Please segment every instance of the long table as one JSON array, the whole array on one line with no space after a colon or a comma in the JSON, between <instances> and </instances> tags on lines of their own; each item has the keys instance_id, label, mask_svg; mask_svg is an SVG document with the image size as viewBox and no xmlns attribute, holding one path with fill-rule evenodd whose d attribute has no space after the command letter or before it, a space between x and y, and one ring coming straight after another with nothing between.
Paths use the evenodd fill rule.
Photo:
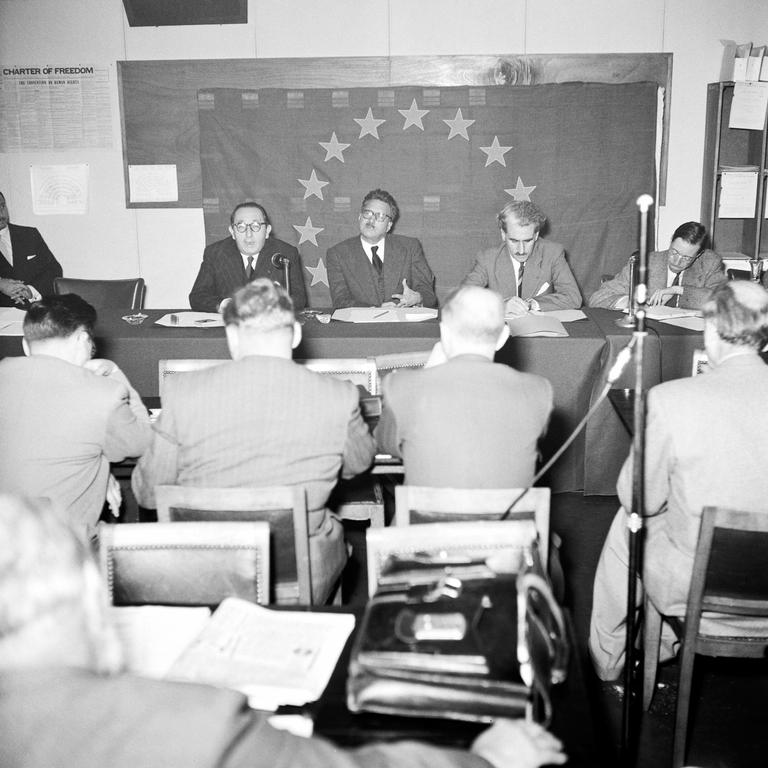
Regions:
<instances>
[{"instance_id":1,"label":"long table","mask_svg":"<svg viewBox=\"0 0 768 768\"><path fill-rule=\"evenodd\" d=\"M628 343L632 332L614 324L620 313L603 309L584 309L587 318L567 324L568 338L511 338L497 354L496 360L546 377L552 383L555 407L549 428L542 446L542 459L548 459L588 411L603 387L609 370L620 349ZM174 310L156 309L143 310L148 317L140 326L131 325L122 320L123 310L102 310L96 330L97 355L115 360L144 398L156 398L159 394L158 360L166 359L205 358L222 360L229 356L223 328L187 328L156 325L157 319ZM585 429L540 483L556 492L579 491L589 494L613 494L619 469L629 449L629 436L608 401L602 402ZM395 324L354 324L334 321L324 324L314 315L301 315L303 339L295 354L295 358L368 357L391 353L429 351L440 336L437 320ZM703 347L700 333L649 321L645 347L645 382L647 387L664 380L690 374L692 350ZM23 354L20 337L0 336L0 357ZM634 386L632 365L613 386L619 388ZM477 462L483 457L466 457Z\"/></svg>"}]
</instances>

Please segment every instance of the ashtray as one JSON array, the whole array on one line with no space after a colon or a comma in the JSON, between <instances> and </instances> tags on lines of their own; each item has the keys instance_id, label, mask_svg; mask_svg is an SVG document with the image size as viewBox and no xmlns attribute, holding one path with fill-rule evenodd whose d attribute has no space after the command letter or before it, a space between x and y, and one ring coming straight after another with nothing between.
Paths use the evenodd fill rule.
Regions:
<instances>
[{"instance_id":1,"label":"ashtray","mask_svg":"<svg viewBox=\"0 0 768 768\"><path fill-rule=\"evenodd\" d=\"M123 316L122 315L122 319L129 324L134 325L139 325L143 323L147 319L147 315L140 312Z\"/></svg>"}]
</instances>

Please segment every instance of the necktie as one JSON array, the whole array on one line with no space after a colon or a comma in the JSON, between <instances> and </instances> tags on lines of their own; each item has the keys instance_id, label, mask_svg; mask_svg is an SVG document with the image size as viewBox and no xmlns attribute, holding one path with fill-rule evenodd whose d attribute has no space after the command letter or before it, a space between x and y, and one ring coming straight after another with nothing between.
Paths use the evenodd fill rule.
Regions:
<instances>
[{"instance_id":1,"label":"necktie","mask_svg":"<svg viewBox=\"0 0 768 768\"><path fill-rule=\"evenodd\" d=\"M248 264L245 271L246 273L246 278L249 282L251 279L253 274L254 262L253 256L249 256L247 260Z\"/></svg>"},{"instance_id":2,"label":"necktie","mask_svg":"<svg viewBox=\"0 0 768 768\"><path fill-rule=\"evenodd\" d=\"M668 298L664 305L672 305L678 308L679 304L680 294L676 294ZM680 282L681 273L677 272L675 275L670 287L679 286Z\"/></svg>"},{"instance_id":3,"label":"necktie","mask_svg":"<svg viewBox=\"0 0 768 768\"><path fill-rule=\"evenodd\" d=\"M525 263L520 263L519 266L517 282L517 296L521 298L521 290L525 267Z\"/></svg>"},{"instance_id":4,"label":"necktie","mask_svg":"<svg viewBox=\"0 0 768 768\"><path fill-rule=\"evenodd\" d=\"M372 246L371 250L372 258L372 263L374 267L379 275L382 273L383 265L382 261L378 255L378 246Z\"/></svg>"}]
</instances>

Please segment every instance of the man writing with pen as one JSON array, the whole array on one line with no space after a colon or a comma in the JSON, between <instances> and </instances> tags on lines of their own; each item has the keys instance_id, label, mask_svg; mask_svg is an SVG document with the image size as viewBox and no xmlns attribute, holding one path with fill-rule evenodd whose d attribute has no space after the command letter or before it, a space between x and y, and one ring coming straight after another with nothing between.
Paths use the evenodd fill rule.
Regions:
<instances>
[{"instance_id":1,"label":"man writing with pen","mask_svg":"<svg viewBox=\"0 0 768 768\"><path fill-rule=\"evenodd\" d=\"M511 201L497 214L497 221L501 234L502 245L480 252L471 271L461 283L465 286L471 285L489 288L504 296L506 315L519 316L531 310L577 309L582 305L581 294L566 259L563 247L559 244L539 239L540 231L547 218L536 205L527 201Z\"/></svg>"}]
</instances>

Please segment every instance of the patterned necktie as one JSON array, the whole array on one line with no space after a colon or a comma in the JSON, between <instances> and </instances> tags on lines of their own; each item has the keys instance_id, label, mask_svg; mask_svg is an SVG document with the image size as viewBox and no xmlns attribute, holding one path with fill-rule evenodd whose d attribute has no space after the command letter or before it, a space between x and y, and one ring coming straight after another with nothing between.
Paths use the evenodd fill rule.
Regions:
<instances>
[{"instance_id":1,"label":"patterned necktie","mask_svg":"<svg viewBox=\"0 0 768 768\"><path fill-rule=\"evenodd\" d=\"M517 282L517 296L521 298L521 290L525 267L525 263L520 263L519 266Z\"/></svg>"},{"instance_id":2,"label":"patterned necktie","mask_svg":"<svg viewBox=\"0 0 768 768\"><path fill-rule=\"evenodd\" d=\"M383 263L378 254L378 246L372 246L371 250L372 258L372 263L378 274L381 275L383 267Z\"/></svg>"},{"instance_id":3,"label":"patterned necktie","mask_svg":"<svg viewBox=\"0 0 768 768\"><path fill-rule=\"evenodd\" d=\"M676 294L669 297L665 303L665 305L672 305L676 307L679 307L680 294ZM676 272L670 287L674 287L680 285L681 272Z\"/></svg>"},{"instance_id":4,"label":"patterned necktie","mask_svg":"<svg viewBox=\"0 0 768 768\"><path fill-rule=\"evenodd\" d=\"M248 264L245 271L246 273L246 279L250 282L252 278L254 266L254 260L253 256L249 256L247 260Z\"/></svg>"}]
</instances>

